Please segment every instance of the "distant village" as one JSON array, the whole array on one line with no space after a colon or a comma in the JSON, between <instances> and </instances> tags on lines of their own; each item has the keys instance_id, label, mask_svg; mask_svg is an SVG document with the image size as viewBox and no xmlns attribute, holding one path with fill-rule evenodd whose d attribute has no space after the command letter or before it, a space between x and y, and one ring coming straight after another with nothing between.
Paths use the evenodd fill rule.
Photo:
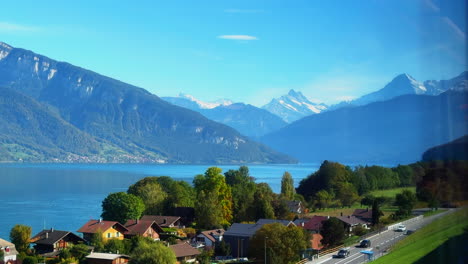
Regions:
<instances>
[{"instance_id":1,"label":"distant village","mask_svg":"<svg viewBox=\"0 0 468 264\"><path fill-rule=\"evenodd\" d=\"M295 189L291 175L287 172L283 175L280 194L274 194L267 183L255 183L246 166L222 173L221 169L214 167L207 169L205 174L195 176L192 186L182 181L176 181L168 177L147 177L130 186L127 192L111 193L103 200L101 218L91 219L76 230L45 229L33 235L30 226L16 225L11 230L9 240L0 237L0 264L34 264L38 263L57 264L112 264L128 263L133 264L174 263L297 263L302 260L311 260L326 252L349 243L356 243L367 235L379 232L388 225L411 216L413 208L417 200L414 191L404 190L393 200L368 194L360 196L351 184L342 186L343 181L328 189L321 189L306 199L298 191L311 189L306 184L319 188L314 182L322 177L332 180L350 174L350 169L338 163L325 161L317 172L305 179ZM391 202L393 207L391 215L383 213L380 207ZM333 189L340 191L335 197ZM399 177L396 173L390 177Z\"/></svg>"}]
</instances>

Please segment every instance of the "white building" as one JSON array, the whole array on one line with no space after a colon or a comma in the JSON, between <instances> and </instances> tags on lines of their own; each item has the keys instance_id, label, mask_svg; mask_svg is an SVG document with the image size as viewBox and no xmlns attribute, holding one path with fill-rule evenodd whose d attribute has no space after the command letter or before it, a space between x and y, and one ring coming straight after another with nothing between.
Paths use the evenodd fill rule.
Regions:
<instances>
[{"instance_id":1,"label":"white building","mask_svg":"<svg viewBox=\"0 0 468 264\"><path fill-rule=\"evenodd\" d=\"M14 244L0 238L0 250L2 250L4 254L3 259L1 259L0 260L3 260L4 263L8 263L8 261L16 261L18 252L17 251Z\"/></svg>"}]
</instances>

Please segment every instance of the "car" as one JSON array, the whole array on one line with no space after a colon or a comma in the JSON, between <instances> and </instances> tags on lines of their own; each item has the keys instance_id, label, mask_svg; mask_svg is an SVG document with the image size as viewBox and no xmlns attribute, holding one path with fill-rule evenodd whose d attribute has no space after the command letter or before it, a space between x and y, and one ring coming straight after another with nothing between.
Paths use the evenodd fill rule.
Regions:
<instances>
[{"instance_id":1,"label":"car","mask_svg":"<svg viewBox=\"0 0 468 264\"><path fill-rule=\"evenodd\" d=\"M406 226L404 225L398 225L395 230L395 231L399 232L403 232L406 231Z\"/></svg>"},{"instance_id":2,"label":"car","mask_svg":"<svg viewBox=\"0 0 468 264\"><path fill-rule=\"evenodd\" d=\"M344 248L340 249L337 255L338 258L347 258L345 257L349 256L350 252L349 249L351 248L347 247L349 248Z\"/></svg>"},{"instance_id":3,"label":"car","mask_svg":"<svg viewBox=\"0 0 468 264\"><path fill-rule=\"evenodd\" d=\"M359 245L359 247L363 248L367 248L371 246L371 241L367 239L365 239L361 241Z\"/></svg>"},{"instance_id":4,"label":"car","mask_svg":"<svg viewBox=\"0 0 468 264\"><path fill-rule=\"evenodd\" d=\"M415 232L413 231L415 230L407 230L403 233L406 235L409 235Z\"/></svg>"}]
</instances>

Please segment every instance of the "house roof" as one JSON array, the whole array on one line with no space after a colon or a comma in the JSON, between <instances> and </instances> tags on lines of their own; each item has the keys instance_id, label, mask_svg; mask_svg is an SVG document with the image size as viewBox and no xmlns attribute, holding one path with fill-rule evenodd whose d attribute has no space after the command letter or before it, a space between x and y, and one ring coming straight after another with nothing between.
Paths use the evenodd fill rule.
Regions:
<instances>
[{"instance_id":1,"label":"house roof","mask_svg":"<svg viewBox=\"0 0 468 264\"><path fill-rule=\"evenodd\" d=\"M220 236L222 236L225 232L225 230L223 229L217 229L213 230L209 230L203 231L200 233L209 239L213 242L216 242L216 240L213 235Z\"/></svg>"},{"instance_id":2,"label":"house roof","mask_svg":"<svg viewBox=\"0 0 468 264\"><path fill-rule=\"evenodd\" d=\"M298 210L301 206L301 201L294 200L292 201L287 201L287 205L289 209L289 210L294 212Z\"/></svg>"},{"instance_id":3,"label":"house roof","mask_svg":"<svg viewBox=\"0 0 468 264\"><path fill-rule=\"evenodd\" d=\"M5 240L0 238L0 248L3 248L8 247L10 249L9 252L4 251L4 253L6 256L17 255L18 253L16 249L14 244Z\"/></svg>"},{"instance_id":4,"label":"house roof","mask_svg":"<svg viewBox=\"0 0 468 264\"><path fill-rule=\"evenodd\" d=\"M74 239L81 241L85 241L82 238L69 231L65 231L50 229L45 229L47 230L43 230L30 239L30 242L33 243L38 244L51 245L59 241L64 238L64 237L69 236Z\"/></svg>"},{"instance_id":5,"label":"house roof","mask_svg":"<svg viewBox=\"0 0 468 264\"><path fill-rule=\"evenodd\" d=\"M294 222L297 226L301 227L307 230L320 230L324 220L325 222L328 218L329 217L321 216L313 216L312 218L308 219L298 219L295 221Z\"/></svg>"},{"instance_id":6,"label":"house roof","mask_svg":"<svg viewBox=\"0 0 468 264\"><path fill-rule=\"evenodd\" d=\"M355 209L352 215L362 219L372 219L372 210L366 209Z\"/></svg>"},{"instance_id":7,"label":"house roof","mask_svg":"<svg viewBox=\"0 0 468 264\"><path fill-rule=\"evenodd\" d=\"M100 231L103 232L111 228L119 229L124 233L128 231L129 230L118 222L114 221L109 221L93 220L94 219L90 220L77 231L77 232L86 233L96 233Z\"/></svg>"},{"instance_id":8,"label":"house roof","mask_svg":"<svg viewBox=\"0 0 468 264\"><path fill-rule=\"evenodd\" d=\"M160 226L154 221L148 220L128 220L125 225L125 227L129 230L124 234L135 235L143 235L151 226L157 232L162 232L162 230Z\"/></svg>"},{"instance_id":9,"label":"house roof","mask_svg":"<svg viewBox=\"0 0 468 264\"><path fill-rule=\"evenodd\" d=\"M181 243L179 244L171 245L169 246L174 252L177 258L182 257L191 256L195 256L200 254L202 253L195 248L186 243Z\"/></svg>"},{"instance_id":10,"label":"house roof","mask_svg":"<svg viewBox=\"0 0 468 264\"><path fill-rule=\"evenodd\" d=\"M256 231L266 224L279 223L285 225L285 226L294 225L294 223L290 221L286 220L264 219L260 219L254 224L246 224L234 223L224 234L224 236L231 236L250 237L254 235Z\"/></svg>"},{"instance_id":11,"label":"house roof","mask_svg":"<svg viewBox=\"0 0 468 264\"><path fill-rule=\"evenodd\" d=\"M347 224L352 226L360 224L363 225L363 224L367 224L366 222L354 216L341 216L336 218Z\"/></svg>"},{"instance_id":12,"label":"house roof","mask_svg":"<svg viewBox=\"0 0 468 264\"><path fill-rule=\"evenodd\" d=\"M171 225L175 225L175 223L181 218L178 216L162 216L148 215L144 215L141 219L141 220L150 221L155 221L159 226L163 227L167 227Z\"/></svg>"},{"instance_id":13,"label":"house roof","mask_svg":"<svg viewBox=\"0 0 468 264\"><path fill-rule=\"evenodd\" d=\"M92 253L88 255L87 254L86 258L91 259L95 259L110 260L114 260L118 258L124 258L129 259L129 256L125 255L118 254L100 253Z\"/></svg>"}]
</instances>

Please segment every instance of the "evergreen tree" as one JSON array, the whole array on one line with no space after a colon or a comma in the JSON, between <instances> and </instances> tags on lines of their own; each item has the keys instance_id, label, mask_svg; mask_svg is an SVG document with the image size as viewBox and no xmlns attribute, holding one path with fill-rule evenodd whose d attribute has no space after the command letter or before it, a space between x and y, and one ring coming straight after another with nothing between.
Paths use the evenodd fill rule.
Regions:
<instances>
[{"instance_id":1,"label":"evergreen tree","mask_svg":"<svg viewBox=\"0 0 468 264\"><path fill-rule=\"evenodd\" d=\"M282 177L281 184L281 194L284 199L289 200L293 200L295 193L293 178L289 172L285 172Z\"/></svg>"}]
</instances>

